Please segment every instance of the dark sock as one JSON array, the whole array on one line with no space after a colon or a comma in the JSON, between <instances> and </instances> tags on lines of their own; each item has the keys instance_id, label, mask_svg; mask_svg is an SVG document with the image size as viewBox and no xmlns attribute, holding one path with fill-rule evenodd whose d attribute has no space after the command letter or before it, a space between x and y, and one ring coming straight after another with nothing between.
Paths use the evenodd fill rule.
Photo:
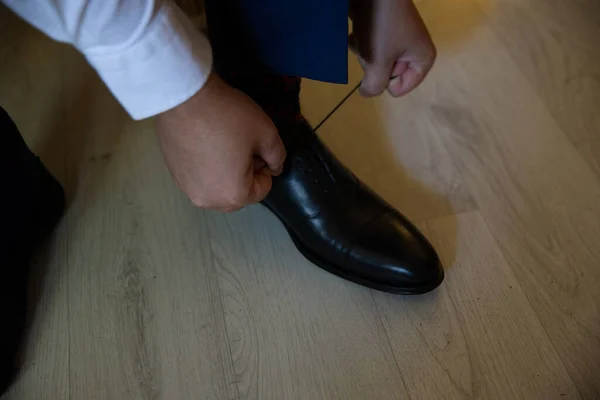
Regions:
<instances>
[{"instance_id":1,"label":"dark sock","mask_svg":"<svg viewBox=\"0 0 600 400\"><path fill-rule=\"evenodd\" d=\"M253 33L244 4L237 1L208 0L205 2L209 36L212 45L214 58L214 68L218 75L232 86L244 92L250 97L278 124L301 118L299 98L301 79L296 77L282 76L274 73L264 62L258 39Z\"/></svg>"},{"instance_id":2,"label":"dark sock","mask_svg":"<svg viewBox=\"0 0 600 400\"><path fill-rule=\"evenodd\" d=\"M224 80L234 87L242 91L255 101L271 118L276 124L301 119L303 118L301 112L299 99L301 84L301 79L297 77L282 76L268 73L261 73L253 75L242 75L232 72L227 73L220 73Z\"/></svg>"}]
</instances>

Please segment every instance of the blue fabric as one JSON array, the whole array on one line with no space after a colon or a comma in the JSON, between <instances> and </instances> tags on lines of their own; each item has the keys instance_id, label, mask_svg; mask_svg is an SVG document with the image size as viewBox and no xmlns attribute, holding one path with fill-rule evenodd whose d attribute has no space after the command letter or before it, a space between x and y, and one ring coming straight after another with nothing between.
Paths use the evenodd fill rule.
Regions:
<instances>
[{"instance_id":1,"label":"blue fabric","mask_svg":"<svg viewBox=\"0 0 600 400\"><path fill-rule=\"evenodd\" d=\"M207 5L207 16L216 59L227 59L232 67L240 69L250 68L257 63L266 67L272 72L283 75L297 76L336 83L346 83L348 78L347 53L348 27L347 23L348 9L348 0L208 0Z\"/></svg>"}]
</instances>

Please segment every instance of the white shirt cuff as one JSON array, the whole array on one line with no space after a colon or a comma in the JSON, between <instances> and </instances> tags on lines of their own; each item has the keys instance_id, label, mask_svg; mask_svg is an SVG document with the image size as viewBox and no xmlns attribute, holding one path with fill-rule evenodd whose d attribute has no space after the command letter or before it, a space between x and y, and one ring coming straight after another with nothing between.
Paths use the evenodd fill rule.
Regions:
<instances>
[{"instance_id":1,"label":"white shirt cuff","mask_svg":"<svg viewBox=\"0 0 600 400\"><path fill-rule=\"evenodd\" d=\"M184 102L201 89L207 80L212 68L212 52L208 40L196 29L188 18L177 6L166 3L161 8L142 34L137 37L135 42L126 44L121 48L102 48L85 49L84 54L90 63L97 71L114 95L133 118L137 120L149 117L170 109Z\"/></svg>"}]
</instances>

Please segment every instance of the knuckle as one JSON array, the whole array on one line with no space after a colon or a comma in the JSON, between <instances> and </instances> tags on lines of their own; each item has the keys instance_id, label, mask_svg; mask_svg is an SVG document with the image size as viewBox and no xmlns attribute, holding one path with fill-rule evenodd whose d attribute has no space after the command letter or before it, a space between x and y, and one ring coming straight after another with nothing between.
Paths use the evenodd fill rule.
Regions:
<instances>
[{"instance_id":1,"label":"knuckle","mask_svg":"<svg viewBox=\"0 0 600 400\"><path fill-rule=\"evenodd\" d=\"M286 152L285 148L278 135L277 134L263 141L262 150L263 154L269 158L270 163L274 163L281 164L285 161L286 156Z\"/></svg>"},{"instance_id":2,"label":"knuckle","mask_svg":"<svg viewBox=\"0 0 600 400\"><path fill-rule=\"evenodd\" d=\"M265 144L270 148L275 148L282 147L282 143L277 129L273 124L273 129L269 130L265 139Z\"/></svg>"},{"instance_id":3,"label":"knuckle","mask_svg":"<svg viewBox=\"0 0 600 400\"><path fill-rule=\"evenodd\" d=\"M263 144L262 146L264 150L269 151L274 151L278 149L278 142L276 134L270 134L264 139L263 140Z\"/></svg>"}]
</instances>

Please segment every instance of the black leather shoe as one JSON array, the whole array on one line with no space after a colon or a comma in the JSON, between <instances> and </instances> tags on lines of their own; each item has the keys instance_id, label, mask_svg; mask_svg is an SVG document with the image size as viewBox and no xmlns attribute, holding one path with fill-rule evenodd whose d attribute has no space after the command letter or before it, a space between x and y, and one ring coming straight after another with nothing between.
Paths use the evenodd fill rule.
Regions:
<instances>
[{"instance_id":1,"label":"black leather shoe","mask_svg":"<svg viewBox=\"0 0 600 400\"><path fill-rule=\"evenodd\" d=\"M269 209L283 222L298 249L311 261L320 267L349 281L381 291L399 294L419 294L431 291L440 285L444 277L444 272L435 250L413 224L369 189L338 161L319 139L307 122L300 120L279 126L280 134L288 152L288 156L283 174L274 179L272 191L263 203Z\"/></svg>"},{"instance_id":2,"label":"black leather shoe","mask_svg":"<svg viewBox=\"0 0 600 400\"><path fill-rule=\"evenodd\" d=\"M50 233L62 215L65 205L63 189L35 155L27 148L16 127L6 112L0 107L0 396L8 387L18 372L17 356L24 334L27 310L27 293L30 258L42 239Z\"/></svg>"}]
</instances>

